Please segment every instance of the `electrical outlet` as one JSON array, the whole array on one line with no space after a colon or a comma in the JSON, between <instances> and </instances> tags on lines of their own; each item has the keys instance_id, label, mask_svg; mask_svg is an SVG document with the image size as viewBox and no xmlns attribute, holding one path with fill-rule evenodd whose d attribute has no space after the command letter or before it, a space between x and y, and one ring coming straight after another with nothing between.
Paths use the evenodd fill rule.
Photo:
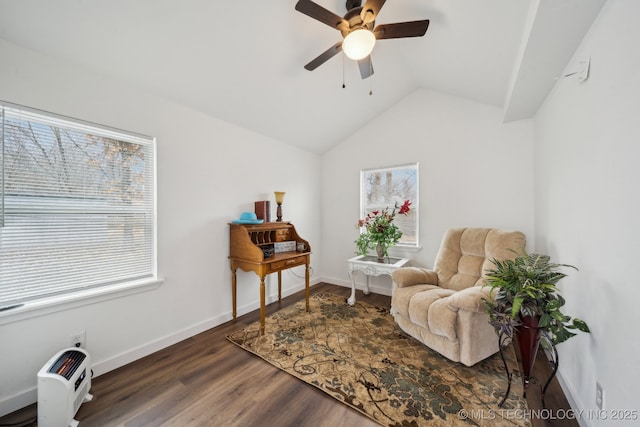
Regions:
<instances>
[{"instance_id":1,"label":"electrical outlet","mask_svg":"<svg viewBox=\"0 0 640 427\"><path fill-rule=\"evenodd\" d=\"M605 401L604 390L602 386L599 382L596 382L596 404L599 410L604 410L604 406Z\"/></svg>"},{"instance_id":2,"label":"electrical outlet","mask_svg":"<svg viewBox=\"0 0 640 427\"><path fill-rule=\"evenodd\" d=\"M86 332L84 331L79 331L81 332L73 333L71 336L71 345L75 347L80 347L85 348L86 346Z\"/></svg>"}]
</instances>

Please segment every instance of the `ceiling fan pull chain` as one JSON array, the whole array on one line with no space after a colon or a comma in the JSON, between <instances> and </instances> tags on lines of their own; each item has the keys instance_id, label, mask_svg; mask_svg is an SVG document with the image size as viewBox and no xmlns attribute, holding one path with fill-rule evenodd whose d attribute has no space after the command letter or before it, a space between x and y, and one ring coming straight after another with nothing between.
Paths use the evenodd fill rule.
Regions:
<instances>
[{"instance_id":1,"label":"ceiling fan pull chain","mask_svg":"<svg viewBox=\"0 0 640 427\"><path fill-rule=\"evenodd\" d=\"M346 88L345 81L345 55L343 51L342 60L342 78L343 82L342 83L342 87L343 89Z\"/></svg>"},{"instance_id":2,"label":"ceiling fan pull chain","mask_svg":"<svg viewBox=\"0 0 640 427\"><path fill-rule=\"evenodd\" d=\"M370 90L369 95L371 96L373 93L373 75L372 62L371 57L369 62L370 68L370 78L369 76L370 82Z\"/></svg>"}]
</instances>

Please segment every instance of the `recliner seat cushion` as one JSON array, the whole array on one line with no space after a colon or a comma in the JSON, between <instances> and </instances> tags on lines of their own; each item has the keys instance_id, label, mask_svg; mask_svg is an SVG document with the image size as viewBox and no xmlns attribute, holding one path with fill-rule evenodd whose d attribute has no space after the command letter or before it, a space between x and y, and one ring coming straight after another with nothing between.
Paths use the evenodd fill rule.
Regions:
<instances>
[{"instance_id":1,"label":"recliner seat cushion","mask_svg":"<svg viewBox=\"0 0 640 427\"><path fill-rule=\"evenodd\" d=\"M392 299L392 307L394 311L400 314L407 319L410 319L410 305L412 297L417 294L432 289L441 289L435 285L416 285L408 287L395 289Z\"/></svg>"},{"instance_id":2,"label":"recliner seat cushion","mask_svg":"<svg viewBox=\"0 0 640 427\"><path fill-rule=\"evenodd\" d=\"M408 319L422 327L429 329L433 332L435 332L429 327L431 315L430 313L432 310L438 313L442 313L442 308L433 308L434 304L442 306L442 299L451 295L455 291L439 288L435 288L416 293L411 298L409 302ZM455 339L455 331L452 337L449 339ZM438 334L442 336L446 334Z\"/></svg>"}]
</instances>

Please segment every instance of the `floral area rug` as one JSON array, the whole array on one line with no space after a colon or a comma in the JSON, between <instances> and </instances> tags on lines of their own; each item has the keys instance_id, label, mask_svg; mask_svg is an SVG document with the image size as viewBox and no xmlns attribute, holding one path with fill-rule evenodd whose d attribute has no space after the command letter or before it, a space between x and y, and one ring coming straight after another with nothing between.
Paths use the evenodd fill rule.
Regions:
<instances>
[{"instance_id":1,"label":"floral area rug","mask_svg":"<svg viewBox=\"0 0 640 427\"><path fill-rule=\"evenodd\" d=\"M268 316L265 323L266 331L264 336L259 336L259 322L231 334L227 339L284 371L319 389L384 426L529 426L526 401L522 397L522 383L518 377L513 379L510 394L503 407L497 407L507 388L507 379L502 360L497 354L471 367L450 361L402 332L386 308L375 307L362 302L350 307L342 297L330 294L313 294L310 298L310 312L306 313L304 300ZM510 369L517 376L519 371L513 349L509 347L505 354Z\"/></svg>"}]
</instances>

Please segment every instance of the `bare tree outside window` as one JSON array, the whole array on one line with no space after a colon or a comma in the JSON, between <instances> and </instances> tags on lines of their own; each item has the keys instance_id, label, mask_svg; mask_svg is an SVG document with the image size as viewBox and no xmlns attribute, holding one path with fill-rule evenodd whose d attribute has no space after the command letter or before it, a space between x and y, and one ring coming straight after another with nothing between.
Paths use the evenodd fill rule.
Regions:
<instances>
[{"instance_id":1,"label":"bare tree outside window","mask_svg":"<svg viewBox=\"0 0 640 427\"><path fill-rule=\"evenodd\" d=\"M413 246L418 246L418 163L403 165L361 170L361 218L374 211L402 205L405 200L411 200L411 211L406 215L397 215L394 221L403 233L398 245Z\"/></svg>"},{"instance_id":2,"label":"bare tree outside window","mask_svg":"<svg viewBox=\"0 0 640 427\"><path fill-rule=\"evenodd\" d=\"M2 184L0 198L3 206L0 233L0 303L31 300L35 298L108 284L121 283L154 275L155 216L153 151L155 144L152 140L106 130L65 119L18 110L5 113L2 122Z\"/></svg>"}]
</instances>

